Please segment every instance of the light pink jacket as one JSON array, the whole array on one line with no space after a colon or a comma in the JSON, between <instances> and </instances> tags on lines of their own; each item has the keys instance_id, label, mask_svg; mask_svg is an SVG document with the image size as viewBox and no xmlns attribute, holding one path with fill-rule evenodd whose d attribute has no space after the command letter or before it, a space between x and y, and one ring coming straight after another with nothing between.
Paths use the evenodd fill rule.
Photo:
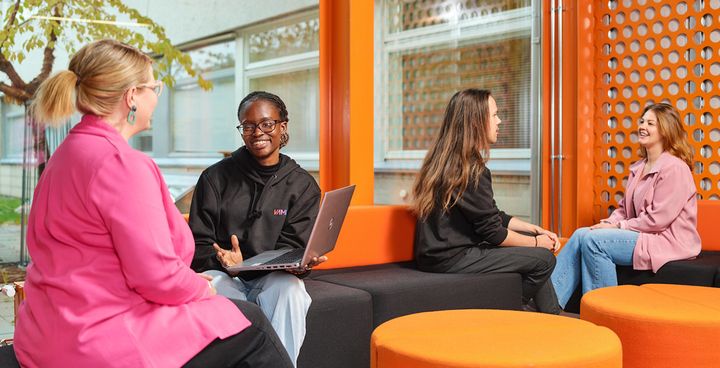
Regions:
<instances>
[{"instance_id":1,"label":"light pink jacket","mask_svg":"<svg viewBox=\"0 0 720 368\"><path fill-rule=\"evenodd\" d=\"M701 243L697 228L697 211L696 188L691 171L685 162L665 151L657 160L651 171L641 178L646 162L645 158L630 166L630 173L624 199L620 201L619 206L606 221L615 224L619 223L621 228L640 232L633 256L633 268L637 270L652 269L654 273L669 261L685 259L696 257L701 252Z\"/></svg>"},{"instance_id":2,"label":"light pink jacket","mask_svg":"<svg viewBox=\"0 0 720 368\"><path fill-rule=\"evenodd\" d=\"M25 287L26 301L21 305L17 318L14 347L21 365L32 367L180 367L216 338L224 338L240 332L250 324L232 302L220 296L210 296L208 283L188 267L195 249L191 231L174 205L158 168L148 156L133 149L111 126L94 116L86 115L52 156L38 183L29 220L27 239L32 262L28 269Z\"/></svg>"}]
</instances>

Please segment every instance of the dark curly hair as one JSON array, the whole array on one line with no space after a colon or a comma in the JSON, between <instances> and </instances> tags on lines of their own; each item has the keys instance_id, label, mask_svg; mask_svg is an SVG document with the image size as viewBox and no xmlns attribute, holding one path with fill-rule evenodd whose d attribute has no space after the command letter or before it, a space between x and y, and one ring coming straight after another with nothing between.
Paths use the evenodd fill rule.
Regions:
<instances>
[{"instance_id":1,"label":"dark curly hair","mask_svg":"<svg viewBox=\"0 0 720 368\"><path fill-rule=\"evenodd\" d=\"M263 91L253 91L243 98L239 105L237 115L239 121L242 121L242 116L244 112L252 102L259 100L263 100L271 103L278 109L281 122L289 122L288 113L286 106L282 99L278 96L269 92ZM287 131L281 135L280 148L286 146L289 141L289 135Z\"/></svg>"}]
</instances>

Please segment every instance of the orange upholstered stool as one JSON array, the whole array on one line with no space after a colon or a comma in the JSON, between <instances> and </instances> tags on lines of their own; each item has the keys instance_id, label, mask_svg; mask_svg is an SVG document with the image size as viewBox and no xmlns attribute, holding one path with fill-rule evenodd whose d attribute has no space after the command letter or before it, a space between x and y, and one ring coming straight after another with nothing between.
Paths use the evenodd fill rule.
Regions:
<instances>
[{"instance_id":1,"label":"orange upholstered stool","mask_svg":"<svg viewBox=\"0 0 720 368\"><path fill-rule=\"evenodd\" d=\"M623 349L623 366L628 368L639 367L720 367L720 288L662 284L647 284L641 286L625 285L594 290L584 295L581 302L581 319L612 329L621 338Z\"/></svg>"},{"instance_id":2,"label":"orange upholstered stool","mask_svg":"<svg viewBox=\"0 0 720 368\"><path fill-rule=\"evenodd\" d=\"M373 332L371 340L371 368L407 367L418 368L459 367L621 367L622 359L621 346L618 337L609 329L576 319L530 312L489 310L453 310L415 314L396 318L381 325Z\"/></svg>"}]
</instances>

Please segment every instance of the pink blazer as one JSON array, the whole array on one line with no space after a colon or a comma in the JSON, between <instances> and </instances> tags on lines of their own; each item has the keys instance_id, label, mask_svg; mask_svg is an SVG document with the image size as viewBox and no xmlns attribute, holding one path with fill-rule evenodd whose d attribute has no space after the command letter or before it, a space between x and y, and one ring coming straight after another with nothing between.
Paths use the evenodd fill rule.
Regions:
<instances>
[{"instance_id":1,"label":"pink blazer","mask_svg":"<svg viewBox=\"0 0 720 368\"><path fill-rule=\"evenodd\" d=\"M36 188L28 225L27 241L32 263L28 268L25 287L26 301L20 306L15 332L15 350L21 365L28 367L175 367L183 365L213 340L234 335L251 324L229 299L209 295L209 284L188 267L195 249L191 231L174 205L158 168L148 156L131 148L115 129L95 116L85 115L49 160Z\"/></svg>"},{"instance_id":2,"label":"pink blazer","mask_svg":"<svg viewBox=\"0 0 720 368\"><path fill-rule=\"evenodd\" d=\"M658 159L652 169L641 179L646 159L637 162L630 167L630 173L624 199L620 201L619 206L606 221L615 224L619 223L621 228L640 232L633 256L633 268L639 270L652 269L654 273L669 261L685 259L696 257L701 252L701 243L697 228L697 209L696 188L691 171L684 161L665 151Z\"/></svg>"}]
</instances>

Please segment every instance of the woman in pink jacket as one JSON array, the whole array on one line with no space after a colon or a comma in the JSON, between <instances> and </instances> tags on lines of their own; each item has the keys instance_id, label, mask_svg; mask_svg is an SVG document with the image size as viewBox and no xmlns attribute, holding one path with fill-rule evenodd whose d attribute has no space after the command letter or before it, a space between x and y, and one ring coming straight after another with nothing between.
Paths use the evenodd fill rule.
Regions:
<instances>
[{"instance_id":1,"label":"woman in pink jacket","mask_svg":"<svg viewBox=\"0 0 720 368\"><path fill-rule=\"evenodd\" d=\"M669 261L692 258L698 255L701 249L700 239L696 229L696 189L691 170L693 159L692 149L688 142L677 110L667 103L647 105L639 122L638 133L641 160L631 166L624 198L610 217L588 228L580 228L575 232L557 257L557 263L551 278L561 306L565 306L580 282L583 294L597 288L617 285L616 265L632 265L635 270L651 270L655 272Z\"/></svg>"},{"instance_id":2,"label":"woman in pink jacket","mask_svg":"<svg viewBox=\"0 0 720 368\"><path fill-rule=\"evenodd\" d=\"M207 278L189 269L195 246L192 234L172 200L158 168L148 156L131 148L126 140L148 127L163 85L153 77L152 60L137 49L112 40L102 40L85 46L73 56L68 70L59 72L41 85L31 109L38 122L64 122L76 108L84 115L49 161L36 188L28 225L28 248L33 260L27 270L26 299L18 311L14 349L20 362L25 367L204 367L292 367L287 354L260 309L250 303L236 303L216 295Z\"/></svg>"}]
</instances>

